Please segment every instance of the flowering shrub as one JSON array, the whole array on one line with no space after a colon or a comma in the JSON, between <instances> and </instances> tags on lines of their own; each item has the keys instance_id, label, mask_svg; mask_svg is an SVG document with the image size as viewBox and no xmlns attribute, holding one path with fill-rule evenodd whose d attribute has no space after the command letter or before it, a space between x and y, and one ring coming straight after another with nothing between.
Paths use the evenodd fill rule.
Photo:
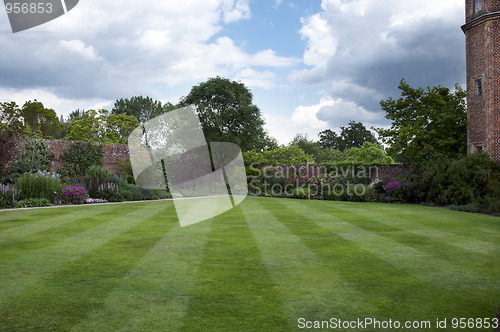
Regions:
<instances>
[{"instance_id":1,"label":"flowering shrub","mask_svg":"<svg viewBox=\"0 0 500 332\"><path fill-rule=\"evenodd\" d=\"M18 191L14 185L10 184L4 185L5 184L0 184L0 208L11 208L15 206L16 202L19 198L19 194Z\"/></svg>"},{"instance_id":2,"label":"flowering shrub","mask_svg":"<svg viewBox=\"0 0 500 332\"><path fill-rule=\"evenodd\" d=\"M24 174L17 179L17 187L20 192L21 199L36 198L44 198L50 201L54 201L55 197L62 187L60 175L54 172L53 172L39 170L33 173L29 172Z\"/></svg>"},{"instance_id":3,"label":"flowering shrub","mask_svg":"<svg viewBox=\"0 0 500 332\"><path fill-rule=\"evenodd\" d=\"M108 183L104 183L99 185L96 192L96 197L102 199L104 199L110 201L121 201L120 194L119 186L115 183L112 182Z\"/></svg>"},{"instance_id":4,"label":"flowering shrub","mask_svg":"<svg viewBox=\"0 0 500 332\"><path fill-rule=\"evenodd\" d=\"M90 204L101 203L105 203L109 201L102 199L91 198L89 198L85 200L84 204Z\"/></svg>"},{"instance_id":5,"label":"flowering shrub","mask_svg":"<svg viewBox=\"0 0 500 332\"><path fill-rule=\"evenodd\" d=\"M400 181L389 181L385 186L385 194L382 194L382 199L390 201L401 201L403 197L404 189L405 191L406 187L404 183Z\"/></svg>"},{"instance_id":6,"label":"flowering shrub","mask_svg":"<svg viewBox=\"0 0 500 332\"><path fill-rule=\"evenodd\" d=\"M60 191L56 198L56 202L59 204L82 204L89 198L87 190L81 186L72 186L70 187L66 187Z\"/></svg>"},{"instance_id":7,"label":"flowering shrub","mask_svg":"<svg viewBox=\"0 0 500 332\"><path fill-rule=\"evenodd\" d=\"M316 197L322 197L324 192L329 193L342 184L342 179L341 175L335 175L335 176L328 174L324 175L324 174L308 176L300 176L295 173L292 177L286 178L284 182L285 192L288 192L288 189L294 189L298 192L303 191L306 187L308 194L314 193L313 196Z\"/></svg>"}]
</instances>

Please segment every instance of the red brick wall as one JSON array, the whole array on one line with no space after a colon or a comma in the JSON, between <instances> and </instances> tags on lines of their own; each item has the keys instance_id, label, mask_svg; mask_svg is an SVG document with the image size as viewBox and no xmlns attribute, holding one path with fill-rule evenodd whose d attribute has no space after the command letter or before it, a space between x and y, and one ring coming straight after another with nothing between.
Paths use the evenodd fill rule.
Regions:
<instances>
[{"instance_id":1,"label":"red brick wall","mask_svg":"<svg viewBox=\"0 0 500 332\"><path fill-rule=\"evenodd\" d=\"M124 144L92 143L103 146L103 166L107 167L111 172L120 173L119 162L129 158L128 145ZM388 181L407 173L410 169L408 165L376 165L370 167L365 171L369 173L372 181L377 178L384 181ZM74 141L58 140L43 140L47 143L48 153L53 155L51 161L50 170L55 171L64 166L63 156L65 151L70 148ZM268 170L273 173L279 169L284 174L294 174L295 172L304 176L316 174L325 173L327 167L320 165L314 165L281 165L271 166L274 170ZM8 171L16 161L18 145L19 139L16 140L6 156L1 156L7 158L7 163L4 169L4 174ZM360 170L353 169L356 173ZM347 171L352 171L352 169L348 169Z\"/></svg>"},{"instance_id":2,"label":"red brick wall","mask_svg":"<svg viewBox=\"0 0 500 332\"><path fill-rule=\"evenodd\" d=\"M128 145L124 144L94 143L91 144L102 145L103 147L103 165L111 171L115 173L120 173L119 162L129 158ZM73 141L59 140L53 140L45 139L49 154L53 155L50 166L50 171L55 171L64 166L63 155L65 150L69 149L74 142ZM19 139L17 139L9 150L8 154L1 158L6 158L7 162L3 170L5 174L12 167L16 160L17 156L18 145Z\"/></svg>"},{"instance_id":3,"label":"red brick wall","mask_svg":"<svg viewBox=\"0 0 500 332\"><path fill-rule=\"evenodd\" d=\"M466 0L466 24L463 28L466 35L467 73L468 138L468 153L476 152L478 146L490 152L492 158L500 162L500 12L500 0L483 0L483 9L475 14L474 9L474 0ZM482 80L483 96L478 96L476 92L476 82L478 78Z\"/></svg>"}]
</instances>

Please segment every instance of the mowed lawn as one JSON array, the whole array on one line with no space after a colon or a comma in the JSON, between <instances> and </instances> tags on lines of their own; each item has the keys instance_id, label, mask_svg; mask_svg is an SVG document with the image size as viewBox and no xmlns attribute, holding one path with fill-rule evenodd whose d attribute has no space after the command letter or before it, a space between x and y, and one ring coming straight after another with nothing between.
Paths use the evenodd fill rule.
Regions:
<instances>
[{"instance_id":1,"label":"mowed lawn","mask_svg":"<svg viewBox=\"0 0 500 332\"><path fill-rule=\"evenodd\" d=\"M167 331L280 331L299 330L298 319L303 318L308 321L338 319L345 321L368 318L397 321L431 321L434 330L436 319L448 319L448 329L452 318L495 318L500 301L500 218L420 206L281 199L248 197L241 205L213 219L183 228L179 226L172 202L164 201L8 211L0 211L0 331L41 331L48 330L101 331L123 330Z\"/></svg>"}]
</instances>

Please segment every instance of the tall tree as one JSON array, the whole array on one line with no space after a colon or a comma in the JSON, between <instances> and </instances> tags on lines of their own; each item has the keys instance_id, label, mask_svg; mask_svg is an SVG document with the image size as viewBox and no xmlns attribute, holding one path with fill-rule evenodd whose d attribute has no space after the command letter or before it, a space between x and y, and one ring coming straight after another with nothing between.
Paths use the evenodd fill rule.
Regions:
<instances>
[{"instance_id":1,"label":"tall tree","mask_svg":"<svg viewBox=\"0 0 500 332\"><path fill-rule=\"evenodd\" d=\"M333 149L337 149L339 145L339 137L336 132L332 131L330 128L319 133L318 135L320 138L319 142L320 147L324 149L328 148Z\"/></svg>"},{"instance_id":2,"label":"tall tree","mask_svg":"<svg viewBox=\"0 0 500 332\"><path fill-rule=\"evenodd\" d=\"M352 148L360 148L364 142L368 142L378 144L377 140L373 133L368 130L361 122L350 121L348 127L340 127L341 131L339 135L329 129L326 130L319 133L320 140L319 143L321 147L337 149L341 151Z\"/></svg>"},{"instance_id":3,"label":"tall tree","mask_svg":"<svg viewBox=\"0 0 500 332\"><path fill-rule=\"evenodd\" d=\"M173 110L175 107L172 103L167 103L163 105L161 101L154 100L148 96L145 97L141 96L135 96L129 99L122 99L116 100L112 113L117 115L122 114L135 117L142 123L147 121L166 112Z\"/></svg>"},{"instance_id":4,"label":"tall tree","mask_svg":"<svg viewBox=\"0 0 500 332\"><path fill-rule=\"evenodd\" d=\"M28 101L22 106L21 112L23 119L24 125L28 127L35 137L46 138L62 138L64 135L64 127L61 125L56 113L53 109L46 109L43 104L35 99L34 101Z\"/></svg>"},{"instance_id":5,"label":"tall tree","mask_svg":"<svg viewBox=\"0 0 500 332\"><path fill-rule=\"evenodd\" d=\"M467 147L467 116L465 102L466 94L457 83L453 92L443 86L429 87L425 90L421 88L415 89L402 79L399 86L401 97L397 100L390 98L380 102L382 108L386 113L386 118L392 121L391 129L376 128L384 143L390 145L388 152L393 156L399 154L417 164L434 155L439 154L450 157L466 153Z\"/></svg>"},{"instance_id":6,"label":"tall tree","mask_svg":"<svg viewBox=\"0 0 500 332\"><path fill-rule=\"evenodd\" d=\"M243 151L255 149L258 150L264 148L262 145L267 141L269 143L268 137L263 127L264 122L261 115L259 108L253 104L253 97L250 91L244 84L224 78L218 77L214 77L205 82L193 87L188 95L182 99L180 105L185 106L192 104L196 106L207 142L208 141L227 142L232 142L238 144Z\"/></svg>"},{"instance_id":7,"label":"tall tree","mask_svg":"<svg viewBox=\"0 0 500 332\"><path fill-rule=\"evenodd\" d=\"M111 114L106 110L99 110L99 112L92 110L84 111L84 114L80 120L75 120L71 122L67 130L67 139L81 141L88 141L108 143L127 143L128 137L133 130L139 126L138 120L133 116Z\"/></svg>"},{"instance_id":8,"label":"tall tree","mask_svg":"<svg viewBox=\"0 0 500 332\"><path fill-rule=\"evenodd\" d=\"M69 116L69 122L71 122L77 120L82 120L87 114L85 111L85 110L76 109L76 110L70 113Z\"/></svg>"}]
</instances>

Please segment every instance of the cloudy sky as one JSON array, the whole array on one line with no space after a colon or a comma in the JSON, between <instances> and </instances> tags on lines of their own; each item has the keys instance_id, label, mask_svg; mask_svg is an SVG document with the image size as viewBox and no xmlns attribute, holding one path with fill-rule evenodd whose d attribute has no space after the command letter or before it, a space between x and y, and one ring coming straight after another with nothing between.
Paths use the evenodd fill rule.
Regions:
<instances>
[{"instance_id":1,"label":"cloudy sky","mask_svg":"<svg viewBox=\"0 0 500 332\"><path fill-rule=\"evenodd\" d=\"M304 133L316 141L318 132L328 128L337 129L352 120L363 122L368 127L388 126L378 101L399 95L397 87L403 77L414 87L441 85L452 88L455 83L465 84L465 40L460 27L464 22L464 1L460 0L161 0L138 1L132 0L109 1L81 0L79 4L65 15L46 24L14 34L11 30L6 11L0 8L0 101L15 101L21 105L27 100L37 99L65 116L75 109L104 108L111 109L116 99L146 94L158 100L176 102L180 97L188 94L192 86L218 75L245 83L254 94L254 103L262 110L269 133L283 143L287 143L298 133Z\"/></svg>"}]
</instances>

